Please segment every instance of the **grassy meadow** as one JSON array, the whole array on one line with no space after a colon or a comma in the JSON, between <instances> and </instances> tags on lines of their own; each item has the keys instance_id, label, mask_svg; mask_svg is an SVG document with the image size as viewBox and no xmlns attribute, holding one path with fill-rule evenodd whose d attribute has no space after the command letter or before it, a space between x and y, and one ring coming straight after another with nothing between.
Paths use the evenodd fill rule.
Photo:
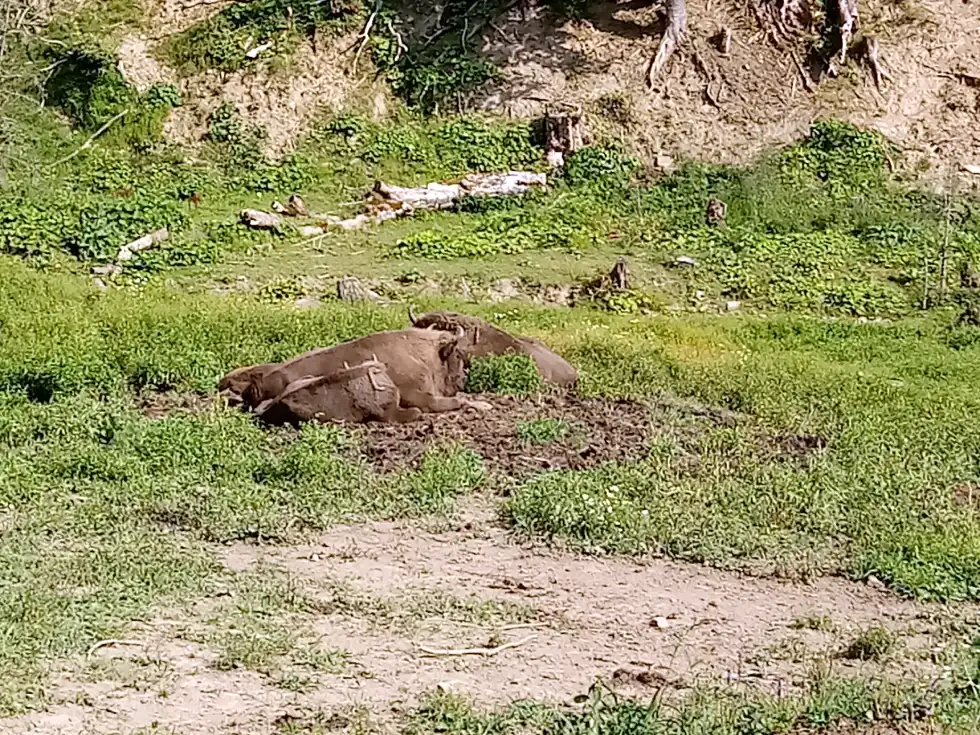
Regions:
<instances>
[{"instance_id":1,"label":"grassy meadow","mask_svg":"<svg viewBox=\"0 0 980 735\"><path fill-rule=\"evenodd\" d=\"M237 223L237 212L300 192L316 211L343 213L376 178L408 186L468 173L543 166L531 124L400 112L382 124L353 113L325 117L291 154L274 161L260 154L261 134L229 108L215 114L204 148L191 156L160 139L162 116L180 101L166 88L137 95L92 50L79 49L50 80L49 110L7 101L21 145L3 166L8 185L0 187L0 681L0 715L45 706L48 670L168 605L203 598L230 585L250 597L233 616L266 608L292 616L311 609L303 596L243 580L220 564L215 549L227 542L289 545L347 521L451 516L460 497L481 493L498 505L500 522L524 538L555 541L570 551L681 559L757 574L807 580L824 575L881 580L894 594L941 602L980 601L980 328L956 320L979 296L970 275L980 248L980 201L965 194L927 192L892 175L885 163L895 152L877 135L829 120L815 125L809 137L744 169L691 163L663 176L647 171L613 138L577 152L547 191L508 201L478 200L359 232L330 232L312 242L292 230L255 234ZM645 459L633 464L544 473L522 482L488 473L477 454L454 445L432 445L418 467L378 475L359 452L357 432L326 425L270 431L216 401L197 411L151 416L145 405L158 392L207 397L225 371L407 324L407 301L482 315L508 330L541 338L580 369L583 394L649 401L672 396L738 413L740 421L692 433L668 410ZM842 721L909 721L924 707L948 730L968 732L980 715L978 656L974 647L947 688L820 678L802 699L730 698L705 690L675 705L604 699L599 688L576 714L528 702L490 713L448 696L429 698L404 726L411 733L755 733L821 731ZM529 288L579 285L610 267L618 255L628 256L635 279L629 292L597 292L568 307L468 299L445 284L465 278L478 290L505 276ZM101 289L89 273L127 242L164 225L172 239L131 261ZM331 298L329 284L345 274L385 280L389 304L350 306ZM225 645L228 660L256 670L291 651L296 641L273 636L251 617L240 624L269 645L257 652ZM773 452L765 436L814 436L821 449L792 460ZM168 52L190 64L207 33L240 33L234 18L174 43ZM523 440L544 443L566 429L543 420L514 427ZM79 148L122 104L134 110L87 150ZM704 225L704 207L711 196L728 203L725 226ZM297 308L313 276L324 282L316 309ZM343 667L343 652L303 664L311 671ZM56 30L69 40L89 32L81 26ZM444 287L426 292L416 287L428 279ZM247 288L222 288L244 274Z\"/></svg>"}]
</instances>

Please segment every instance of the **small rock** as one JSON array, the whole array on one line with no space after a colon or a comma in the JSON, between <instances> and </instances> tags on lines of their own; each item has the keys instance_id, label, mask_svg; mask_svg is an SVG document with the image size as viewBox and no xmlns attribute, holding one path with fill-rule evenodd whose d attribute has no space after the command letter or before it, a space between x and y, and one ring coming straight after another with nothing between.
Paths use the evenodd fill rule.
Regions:
<instances>
[{"instance_id":1,"label":"small rock","mask_svg":"<svg viewBox=\"0 0 980 735\"><path fill-rule=\"evenodd\" d=\"M675 169L675 163L673 157L666 154L658 154L655 159L655 166L662 171L666 173L669 173Z\"/></svg>"},{"instance_id":2,"label":"small rock","mask_svg":"<svg viewBox=\"0 0 980 735\"><path fill-rule=\"evenodd\" d=\"M317 308L322 304L317 296L303 296L294 303L297 308Z\"/></svg>"},{"instance_id":3,"label":"small rock","mask_svg":"<svg viewBox=\"0 0 980 735\"><path fill-rule=\"evenodd\" d=\"M320 555L316 553L312 553L310 556L310 561L316 562L320 561Z\"/></svg>"},{"instance_id":4,"label":"small rock","mask_svg":"<svg viewBox=\"0 0 980 735\"><path fill-rule=\"evenodd\" d=\"M100 278L95 278L93 281L94 284L99 290L104 291L108 290L108 285Z\"/></svg>"},{"instance_id":5,"label":"small rock","mask_svg":"<svg viewBox=\"0 0 980 735\"><path fill-rule=\"evenodd\" d=\"M375 292L364 287L356 277L346 277L337 281L337 294L339 299L348 303L355 303L361 301L381 301L381 296Z\"/></svg>"},{"instance_id":6,"label":"small rock","mask_svg":"<svg viewBox=\"0 0 980 735\"><path fill-rule=\"evenodd\" d=\"M133 252L127 247L124 246L119 249L116 260L119 262L125 262L131 260L134 256Z\"/></svg>"},{"instance_id":7,"label":"small rock","mask_svg":"<svg viewBox=\"0 0 980 735\"><path fill-rule=\"evenodd\" d=\"M666 617L661 616L657 616L652 619L650 623L650 627L655 627L659 629L664 629L670 626L670 620Z\"/></svg>"},{"instance_id":8,"label":"small rock","mask_svg":"<svg viewBox=\"0 0 980 735\"><path fill-rule=\"evenodd\" d=\"M728 301L726 305L726 309L730 312L739 310L741 306L741 302L736 300L734 301Z\"/></svg>"},{"instance_id":9,"label":"small rock","mask_svg":"<svg viewBox=\"0 0 980 735\"><path fill-rule=\"evenodd\" d=\"M885 583L874 575L869 575L865 580L867 585L872 588L878 590L885 590L887 586Z\"/></svg>"},{"instance_id":10,"label":"small rock","mask_svg":"<svg viewBox=\"0 0 980 735\"><path fill-rule=\"evenodd\" d=\"M678 265L694 267L696 263L695 259L689 256L678 256L674 262Z\"/></svg>"},{"instance_id":11,"label":"small rock","mask_svg":"<svg viewBox=\"0 0 980 735\"><path fill-rule=\"evenodd\" d=\"M514 280L505 278L499 279L488 289L488 293L490 300L494 303L519 298L521 294Z\"/></svg>"},{"instance_id":12,"label":"small rock","mask_svg":"<svg viewBox=\"0 0 980 735\"><path fill-rule=\"evenodd\" d=\"M705 292L702 290L697 290L695 294L695 299L698 300L703 300L705 297Z\"/></svg>"},{"instance_id":13,"label":"small rock","mask_svg":"<svg viewBox=\"0 0 980 735\"><path fill-rule=\"evenodd\" d=\"M107 264L106 265L93 267L92 270L93 275L112 277L121 273L122 269L118 264Z\"/></svg>"}]
</instances>

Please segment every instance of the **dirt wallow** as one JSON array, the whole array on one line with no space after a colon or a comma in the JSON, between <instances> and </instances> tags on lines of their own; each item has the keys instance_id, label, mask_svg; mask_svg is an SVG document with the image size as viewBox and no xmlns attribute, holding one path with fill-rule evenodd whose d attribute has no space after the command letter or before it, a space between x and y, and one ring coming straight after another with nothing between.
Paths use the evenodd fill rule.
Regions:
<instances>
[{"instance_id":1,"label":"dirt wallow","mask_svg":"<svg viewBox=\"0 0 980 735\"><path fill-rule=\"evenodd\" d=\"M472 397L491 403L494 409L478 414L456 412L423 415L419 420L408 424L365 423L352 425L338 422L358 438L359 455L382 473L417 467L426 450L440 443L457 442L480 455L489 470L520 479L549 470L583 470L608 462L628 463L643 460L653 440L668 437L676 441L682 454L680 462L693 472L699 464L700 441L706 432L721 427L743 426L751 432L760 460L801 461L826 449L827 441L819 436L765 431L754 417L667 395L643 401L579 396L572 392L554 391L532 396L512 396L481 394ZM142 412L150 418L195 414L215 409L214 397L171 392L167 393L144 393L139 397ZM535 444L522 430L523 425L546 422L563 427L559 437ZM296 430L283 428L288 436Z\"/></svg>"}]
</instances>

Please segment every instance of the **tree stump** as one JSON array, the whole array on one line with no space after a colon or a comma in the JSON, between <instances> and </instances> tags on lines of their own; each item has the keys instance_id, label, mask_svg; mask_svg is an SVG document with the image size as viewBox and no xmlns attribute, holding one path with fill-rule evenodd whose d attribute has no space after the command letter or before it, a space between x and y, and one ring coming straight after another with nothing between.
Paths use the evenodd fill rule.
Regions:
<instances>
[{"instance_id":1,"label":"tree stump","mask_svg":"<svg viewBox=\"0 0 980 735\"><path fill-rule=\"evenodd\" d=\"M727 205L719 199L711 198L708 202L706 210L706 223L710 226L715 226L720 224L724 224L727 213Z\"/></svg>"},{"instance_id":2,"label":"tree stump","mask_svg":"<svg viewBox=\"0 0 980 735\"><path fill-rule=\"evenodd\" d=\"M609 274L613 290L625 291L629 289L629 281L630 273L627 259L622 256L618 257L615 265Z\"/></svg>"},{"instance_id":3,"label":"tree stump","mask_svg":"<svg viewBox=\"0 0 980 735\"><path fill-rule=\"evenodd\" d=\"M561 168L565 163L566 156L587 144L590 138L584 124L582 110L578 109L575 113L565 113L549 112L544 119L544 130L546 159L552 168Z\"/></svg>"}]
</instances>

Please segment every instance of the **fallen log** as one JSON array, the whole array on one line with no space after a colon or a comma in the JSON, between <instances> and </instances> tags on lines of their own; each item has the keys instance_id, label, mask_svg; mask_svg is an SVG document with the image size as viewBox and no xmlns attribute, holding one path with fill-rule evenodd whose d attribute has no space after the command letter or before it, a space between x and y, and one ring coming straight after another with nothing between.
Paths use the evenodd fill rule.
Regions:
<instances>
[{"instance_id":1,"label":"fallen log","mask_svg":"<svg viewBox=\"0 0 980 735\"><path fill-rule=\"evenodd\" d=\"M240 219L242 223L251 228L256 229L272 229L277 230L281 228L282 224L282 220L280 216L276 214L250 209L243 209L240 214Z\"/></svg>"},{"instance_id":2,"label":"fallen log","mask_svg":"<svg viewBox=\"0 0 980 735\"><path fill-rule=\"evenodd\" d=\"M367 196L364 207L365 211L351 218L345 219L327 215L318 217L321 229L332 226L347 230L404 216L409 216L417 209L438 210L452 208L463 196L516 196L547 185L547 174L521 171L512 171L505 173L476 173L467 175L456 184L432 183L422 187L401 187L378 180ZM304 228L304 234L312 234L312 227Z\"/></svg>"},{"instance_id":3,"label":"fallen log","mask_svg":"<svg viewBox=\"0 0 980 735\"><path fill-rule=\"evenodd\" d=\"M119 250L116 257L116 262L123 262L131 260L138 252L148 249L168 239L169 237L169 231L166 226L122 246Z\"/></svg>"}]
</instances>

